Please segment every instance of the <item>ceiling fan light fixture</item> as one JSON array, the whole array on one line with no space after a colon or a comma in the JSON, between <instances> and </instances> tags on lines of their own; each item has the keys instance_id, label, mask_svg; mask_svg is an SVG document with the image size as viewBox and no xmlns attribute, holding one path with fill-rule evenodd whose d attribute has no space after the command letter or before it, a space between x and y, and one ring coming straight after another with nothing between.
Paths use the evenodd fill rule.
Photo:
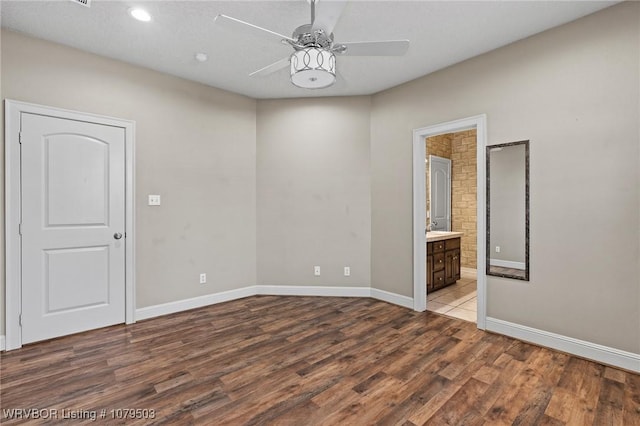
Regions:
<instances>
[{"instance_id":1,"label":"ceiling fan light fixture","mask_svg":"<svg viewBox=\"0 0 640 426\"><path fill-rule=\"evenodd\" d=\"M313 89L324 88L332 85L336 79L336 59L333 53L325 49L314 47L307 47L296 51L291 55L290 60L291 82L295 85L302 88Z\"/></svg>"},{"instance_id":2,"label":"ceiling fan light fixture","mask_svg":"<svg viewBox=\"0 0 640 426\"><path fill-rule=\"evenodd\" d=\"M129 10L129 14L138 21L147 22L151 21L151 15L145 10L141 8L132 8L130 9Z\"/></svg>"}]
</instances>

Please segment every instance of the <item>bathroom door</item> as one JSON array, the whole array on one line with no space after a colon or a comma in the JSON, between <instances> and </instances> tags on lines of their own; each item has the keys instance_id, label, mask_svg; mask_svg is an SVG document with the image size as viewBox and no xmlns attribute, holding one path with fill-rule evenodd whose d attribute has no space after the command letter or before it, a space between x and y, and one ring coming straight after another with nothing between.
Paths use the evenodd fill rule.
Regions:
<instances>
[{"instance_id":1,"label":"bathroom door","mask_svg":"<svg viewBox=\"0 0 640 426\"><path fill-rule=\"evenodd\" d=\"M430 198L430 205L431 231L451 231L451 160L433 155L429 155L430 175L430 187L431 191Z\"/></svg>"}]
</instances>

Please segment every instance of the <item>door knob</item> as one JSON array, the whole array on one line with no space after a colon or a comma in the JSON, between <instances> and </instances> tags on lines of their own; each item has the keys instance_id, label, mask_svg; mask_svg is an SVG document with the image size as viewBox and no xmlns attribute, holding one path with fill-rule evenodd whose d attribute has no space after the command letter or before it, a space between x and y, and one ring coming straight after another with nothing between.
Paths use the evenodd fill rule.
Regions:
<instances>
[{"instance_id":1,"label":"door knob","mask_svg":"<svg viewBox=\"0 0 640 426\"><path fill-rule=\"evenodd\" d=\"M114 239L118 240L121 239L123 235L121 234L123 233L117 233L117 231L114 235Z\"/></svg>"}]
</instances>

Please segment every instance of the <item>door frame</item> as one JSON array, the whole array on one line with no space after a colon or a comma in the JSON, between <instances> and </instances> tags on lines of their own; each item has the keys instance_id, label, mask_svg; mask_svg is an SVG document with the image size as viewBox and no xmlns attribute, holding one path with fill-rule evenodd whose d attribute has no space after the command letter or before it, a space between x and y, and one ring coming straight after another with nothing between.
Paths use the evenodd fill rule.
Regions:
<instances>
[{"instance_id":1,"label":"door frame","mask_svg":"<svg viewBox=\"0 0 640 426\"><path fill-rule=\"evenodd\" d=\"M426 153L425 138L436 135L467 130L476 129L477 135L476 145L477 153L477 247L477 327L482 330L486 329L486 272L485 268L486 232L486 216L485 212L486 202L486 164L485 160L487 140L487 114L482 114L474 116L415 129L413 134L413 239L414 269L413 273L414 281L414 310L421 312L426 310L427 300L426 277L426 236L425 232L426 218L426 187L425 182L426 170L425 163Z\"/></svg>"},{"instance_id":2,"label":"door frame","mask_svg":"<svg viewBox=\"0 0 640 426\"><path fill-rule=\"evenodd\" d=\"M21 114L27 113L124 128L125 134L125 310L125 324L135 323L135 206L134 202L135 160L135 125L134 121L40 105L5 99L5 269L5 346L6 350L19 349L22 345L20 318L22 307L22 287L21 266L22 258L19 228L21 220L21 166L20 157L21 153L20 142Z\"/></svg>"}]
</instances>

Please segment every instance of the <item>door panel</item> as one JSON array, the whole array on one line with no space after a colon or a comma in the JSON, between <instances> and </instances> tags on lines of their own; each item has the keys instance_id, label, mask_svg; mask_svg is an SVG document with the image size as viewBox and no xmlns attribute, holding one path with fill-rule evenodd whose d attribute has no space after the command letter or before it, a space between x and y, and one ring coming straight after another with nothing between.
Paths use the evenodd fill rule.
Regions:
<instances>
[{"instance_id":1,"label":"door panel","mask_svg":"<svg viewBox=\"0 0 640 426\"><path fill-rule=\"evenodd\" d=\"M45 306L43 312L45 316L71 310L87 308L107 304L109 300L109 246L50 250L44 250L44 278Z\"/></svg>"},{"instance_id":2,"label":"door panel","mask_svg":"<svg viewBox=\"0 0 640 426\"><path fill-rule=\"evenodd\" d=\"M22 151L21 161L22 173L22 342L27 343L124 322L125 318L125 239L113 239L116 233L125 234L125 137L123 128L25 113L21 117Z\"/></svg>"},{"instance_id":3,"label":"door panel","mask_svg":"<svg viewBox=\"0 0 640 426\"><path fill-rule=\"evenodd\" d=\"M82 135L64 134L48 135L44 140L44 158L46 165L44 178L46 183L46 226L65 226L108 225L109 203L109 145L99 140ZM81 158L82 162L69 167L66 160L72 158Z\"/></svg>"}]
</instances>

